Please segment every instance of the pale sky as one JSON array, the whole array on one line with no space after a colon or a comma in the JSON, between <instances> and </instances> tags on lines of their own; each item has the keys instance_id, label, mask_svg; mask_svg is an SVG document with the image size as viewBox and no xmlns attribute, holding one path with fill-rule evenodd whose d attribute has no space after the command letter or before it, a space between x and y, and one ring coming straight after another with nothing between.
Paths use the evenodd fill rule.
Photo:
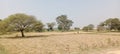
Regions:
<instances>
[{"instance_id":1,"label":"pale sky","mask_svg":"<svg viewBox=\"0 0 120 54\"><path fill-rule=\"evenodd\" d=\"M27 14L36 16L36 18L40 20L45 23L52 22L56 22L55 20L57 16L64 15L64 14L68 16L68 18L74 21L74 23L73 27L82 27L86 25L91 24L97 25L101 22L109 18L120 18L120 0L0 0L0 19L3 19L7 17L12 14L19 13L25 13Z\"/></svg>"}]
</instances>

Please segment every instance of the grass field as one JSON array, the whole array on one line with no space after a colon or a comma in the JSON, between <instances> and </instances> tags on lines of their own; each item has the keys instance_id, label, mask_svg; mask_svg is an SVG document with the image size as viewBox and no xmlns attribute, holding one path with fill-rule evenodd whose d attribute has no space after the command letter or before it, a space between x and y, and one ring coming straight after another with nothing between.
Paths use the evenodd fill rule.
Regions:
<instances>
[{"instance_id":1,"label":"grass field","mask_svg":"<svg viewBox=\"0 0 120 54\"><path fill-rule=\"evenodd\" d=\"M9 52L8 54L106 54L107 49L108 50L111 50L120 49L120 33L94 33L88 32L90 33L82 32L81 31L78 35L76 32L44 32L42 33L26 33L26 37L24 38L19 37L19 33L14 34L10 35L4 35L0 36L1 37L0 40L0 44L2 44L4 46L5 50Z\"/></svg>"},{"instance_id":2,"label":"grass field","mask_svg":"<svg viewBox=\"0 0 120 54\"><path fill-rule=\"evenodd\" d=\"M7 54L7 52L4 47L5 46L0 45L0 54Z\"/></svg>"}]
</instances>

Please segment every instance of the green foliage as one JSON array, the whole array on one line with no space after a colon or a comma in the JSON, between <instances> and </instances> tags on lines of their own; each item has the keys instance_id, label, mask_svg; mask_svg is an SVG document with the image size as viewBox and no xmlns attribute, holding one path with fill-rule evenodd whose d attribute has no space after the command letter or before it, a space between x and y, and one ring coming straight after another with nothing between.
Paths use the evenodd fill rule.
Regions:
<instances>
[{"instance_id":1,"label":"green foliage","mask_svg":"<svg viewBox=\"0 0 120 54\"><path fill-rule=\"evenodd\" d=\"M97 26L97 31L105 31L106 29L104 26L100 25Z\"/></svg>"},{"instance_id":2,"label":"green foliage","mask_svg":"<svg viewBox=\"0 0 120 54\"><path fill-rule=\"evenodd\" d=\"M44 27L43 23L39 21L37 21L33 23L34 26L29 27L24 30L27 32L42 32L43 31L43 27Z\"/></svg>"},{"instance_id":3,"label":"green foliage","mask_svg":"<svg viewBox=\"0 0 120 54\"><path fill-rule=\"evenodd\" d=\"M89 29L89 27L87 26L85 26L81 29L84 31L88 31Z\"/></svg>"},{"instance_id":4,"label":"green foliage","mask_svg":"<svg viewBox=\"0 0 120 54\"><path fill-rule=\"evenodd\" d=\"M32 27L32 30L38 32L42 32L43 31L43 27L44 27L43 23L39 21L38 21L34 23L34 27Z\"/></svg>"},{"instance_id":5,"label":"green foliage","mask_svg":"<svg viewBox=\"0 0 120 54\"><path fill-rule=\"evenodd\" d=\"M71 25L72 27L73 21L66 18L68 17L65 15L60 15L62 16L58 16L56 19L56 20L58 24L58 29L63 31L67 31L70 30Z\"/></svg>"},{"instance_id":6,"label":"green foliage","mask_svg":"<svg viewBox=\"0 0 120 54\"><path fill-rule=\"evenodd\" d=\"M33 25L34 22L36 22L36 20L34 16L30 16L25 14L20 13L16 13L18 14L11 15L6 19L9 20L9 25L13 27L14 27L15 30L20 30L18 31L23 30Z\"/></svg>"},{"instance_id":7,"label":"green foliage","mask_svg":"<svg viewBox=\"0 0 120 54\"><path fill-rule=\"evenodd\" d=\"M7 24L6 21L0 21L0 34L5 34L10 31L12 31L11 28L13 27L8 26L8 22Z\"/></svg>"},{"instance_id":8,"label":"green foliage","mask_svg":"<svg viewBox=\"0 0 120 54\"><path fill-rule=\"evenodd\" d=\"M94 25L93 24L89 24L88 26L83 27L83 29L81 30L86 31L92 31L94 29Z\"/></svg>"},{"instance_id":9,"label":"green foliage","mask_svg":"<svg viewBox=\"0 0 120 54\"><path fill-rule=\"evenodd\" d=\"M24 32L26 29L27 31L31 31L33 27L35 29L35 31L38 31L38 28L41 29L43 28L43 24L41 22L36 20L36 18L33 16L32 15L27 15L22 13L17 13L17 14L10 15L8 18L5 19L5 20L3 20L3 23L1 23L0 27L2 27L0 29L3 29L3 31L8 31L8 32L11 32L11 31L20 31L22 35L22 37L24 37ZM39 27L38 27L39 26Z\"/></svg>"},{"instance_id":10,"label":"green foliage","mask_svg":"<svg viewBox=\"0 0 120 54\"><path fill-rule=\"evenodd\" d=\"M0 23L0 33L3 34L4 32L3 28L4 29L5 29L4 24L1 20Z\"/></svg>"},{"instance_id":11,"label":"green foliage","mask_svg":"<svg viewBox=\"0 0 120 54\"><path fill-rule=\"evenodd\" d=\"M75 27L74 30L80 30L80 28L79 27Z\"/></svg>"},{"instance_id":12,"label":"green foliage","mask_svg":"<svg viewBox=\"0 0 120 54\"><path fill-rule=\"evenodd\" d=\"M53 31L53 26L54 28L55 24L54 22L50 23L47 23L48 29L48 31Z\"/></svg>"},{"instance_id":13,"label":"green foliage","mask_svg":"<svg viewBox=\"0 0 120 54\"><path fill-rule=\"evenodd\" d=\"M93 24L89 24L88 26L89 30L93 30L94 29L94 25Z\"/></svg>"},{"instance_id":14,"label":"green foliage","mask_svg":"<svg viewBox=\"0 0 120 54\"><path fill-rule=\"evenodd\" d=\"M111 30L117 31L120 30L120 20L117 18L110 18L106 20L102 23L104 27L105 26L106 26L108 30L112 31Z\"/></svg>"},{"instance_id":15,"label":"green foliage","mask_svg":"<svg viewBox=\"0 0 120 54\"><path fill-rule=\"evenodd\" d=\"M60 30L62 30L62 25L58 25L58 30L62 31Z\"/></svg>"}]
</instances>

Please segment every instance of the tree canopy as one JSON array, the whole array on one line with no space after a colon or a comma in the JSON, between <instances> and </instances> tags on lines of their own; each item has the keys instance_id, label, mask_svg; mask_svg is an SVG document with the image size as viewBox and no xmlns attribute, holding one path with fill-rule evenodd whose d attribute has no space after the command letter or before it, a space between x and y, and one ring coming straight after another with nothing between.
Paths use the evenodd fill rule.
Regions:
<instances>
[{"instance_id":1,"label":"tree canopy","mask_svg":"<svg viewBox=\"0 0 120 54\"><path fill-rule=\"evenodd\" d=\"M49 31L53 31L53 27L55 26L55 23L53 22L49 23L47 23L48 29Z\"/></svg>"},{"instance_id":2,"label":"tree canopy","mask_svg":"<svg viewBox=\"0 0 120 54\"><path fill-rule=\"evenodd\" d=\"M9 17L4 20L5 21L9 24L9 26L13 27L13 30L16 30L21 32L23 38L24 36L24 30L31 27L35 27L34 26L37 21L35 17L34 16L21 13L17 13L17 14L10 15ZM41 23L41 25L42 25L42 24Z\"/></svg>"},{"instance_id":3,"label":"tree canopy","mask_svg":"<svg viewBox=\"0 0 120 54\"><path fill-rule=\"evenodd\" d=\"M68 31L72 25L73 23L73 21L68 19L69 18L65 15L60 15L62 16L58 16L56 19L56 20L58 24L58 29L64 31Z\"/></svg>"},{"instance_id":4,"label":"tree canopy","mask_svg":"<svg viewBox=\"0 0 120 54\"><path fill-rule=\"evenodd\" d=\"M107 27L107 29L111 30L109 31L113 30L118 31L120 27L120 20L117 18L110 18L106 20L103 22L103 25Z\"/></svg>"},{"instance_id":5,"label":"tree canopy","mask_svg":"<svg viewBox=\"0 0 120 54\"><path fill-rule=\"evenodd\" d=\"M82 30L87 31L93 30L94 29L94 25L92 24L88 24L90 25L84 26Z\"/></svg>"}]
</instances>

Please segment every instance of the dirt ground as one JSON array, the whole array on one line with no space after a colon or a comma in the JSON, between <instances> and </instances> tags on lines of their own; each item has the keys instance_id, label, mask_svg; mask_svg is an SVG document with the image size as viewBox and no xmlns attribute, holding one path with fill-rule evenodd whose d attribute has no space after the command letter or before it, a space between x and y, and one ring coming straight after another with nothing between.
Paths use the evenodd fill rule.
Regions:
<instances>
[{"instance_id":1,"label":"dirt ground","mask_svg":"<svg viewBox=\"0 0 120 54\"><path fill-rule=\"evenodd\" d=\"M120 50L113 50L115 51L110 51L106 53L108 54L120 54Z\"/></svg>"},{"instance_id":2,"label":"dirt ground","mask_svg":"<svg viewBox=\"0 0 120 54\"><path fill-rule=\"evenodd\" d=\"M120 42L120 34L118 33L86 33L82 32L78 34L75 32L45 32L41 33L25 33L26 37L24 38L19 37L20 34L18 33L10 35L5 35L1 36L0 40L0 44L4 46L5 48L9 53L10 54L120 54L120 50L119 46ZM110 44L108 44L108 41L110 41ZM96 48L100 48L101 49L96 49ZM114 42L116 43L118 44L114 44ZM110 47L106 47L108 46L110 45Z\"/></svg>"}]
</instances>

